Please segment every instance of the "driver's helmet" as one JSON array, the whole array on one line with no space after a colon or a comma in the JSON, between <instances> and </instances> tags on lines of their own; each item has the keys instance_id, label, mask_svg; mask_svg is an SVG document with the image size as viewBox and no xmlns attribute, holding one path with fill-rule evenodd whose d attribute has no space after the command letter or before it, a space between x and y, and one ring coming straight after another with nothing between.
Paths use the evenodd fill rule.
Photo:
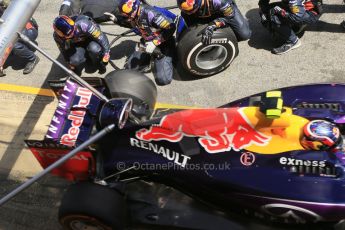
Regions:
<instances>
[{"instance_id":1,"label":"driver's helmet","mask_svg":"<svg viewBox=\"0 0 345 230\"><path fill-rule=\"evenodd\" d=\"M342 139L339 128L334 124L330 122L323 120L314 120L309 122L304 126L303 131L304 136L302 137L301 142L302 146L307 149L312 150L321 150L323 151L332 149L339 145L342 141Z\"/></svg>"},{"instance_id":2,"label":"driver's helmet","mask_svg":"<svg viewBox=\"0 0 345 230\"><path fill-rule=\"evenodd\" d=\"M178 8L179 6L180 10L187 14L192 14L196 12L201 6L202 4L202 0L177 0Z\"/></svg>"},{"instance_id":3,"label":"driver's helmet","mask_svg":"<svg viewBox=\"0 0 345 230\"><path fill-rule=\"evenodd\" d=\"M139 8L140 2L140 0L120 0L118 6L120 14L126 17L130 17L133 18L136 14Z\"/></svg>"},{"instance_id":4,"label":"driver's helmet","mask_svg":"<svg viewBox=\"0 0 345 230\"><path fill-rule=\"evenodd\" d=\"M75 23L70 17L63 15L56 17L53 24L54 31L58 34L57 35L60 37L65 38L69 38L73 37L75 29Z\"/></svg>"}]
</instances>

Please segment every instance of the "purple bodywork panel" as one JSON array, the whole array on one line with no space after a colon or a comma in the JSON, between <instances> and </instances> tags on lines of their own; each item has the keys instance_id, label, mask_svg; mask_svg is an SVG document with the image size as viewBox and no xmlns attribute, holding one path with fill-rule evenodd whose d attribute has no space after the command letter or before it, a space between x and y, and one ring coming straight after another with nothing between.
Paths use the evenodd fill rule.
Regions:
<instances>
[{"instance_id":1,"label":"purple bodywork panel","mask_svg":"<svg viewBox=\"0 0 345 230\"><path fill-rule=\"evenodd\" d=\"M48 131L46 135L46 138L51 139L58 139L60 136L62 129L64 125L66 116L70 108L74 98L76 91L78 87L78 84L73 82L69 80L68 79L59 100L58 105L58 106L50 123Z\"/></svg>"},{"instance_id":2,"label":"purple bodywork panel","mask_svg":"<svg viewBox=\"0 0 345 230\"><path fill-rule=\"evenodd\" d=\"M46 135L46 139L51 139L69 147L74 147L85 141L90 137L92 129L95 123L95 117L100 107L101 101L88 89L81 86L72 80L67 80L62 93L59 99L58 106L51 121L48 131Z\"/></svg>"}]
</instances>

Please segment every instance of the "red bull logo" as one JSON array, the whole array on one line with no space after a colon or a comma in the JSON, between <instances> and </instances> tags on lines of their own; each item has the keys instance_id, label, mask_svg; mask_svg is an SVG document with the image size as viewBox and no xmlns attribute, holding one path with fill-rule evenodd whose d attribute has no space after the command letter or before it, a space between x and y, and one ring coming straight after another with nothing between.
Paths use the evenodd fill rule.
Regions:
<instances>
[{"instance_id":1,"label":"red bull logo","mask_svg":"<svg viewBox=\"0 0 345 230\"><path fill-rule=\"evenodd\" d=\"M243 111L243 108L227 108L225 109L206 109L186 110L164 116L158 126L153 126L148 129L142 129L136 132L136 137L141 140L148 141L156 141L163 140L173 142L179 142L184 136L193 137L198 137L199 144L209 153L218 153L232 150L239 151L252 145L258 145L262 146L268 144L271 138L257 131L250 122Z\"/></svg>"},{"instance_id":2,"label":"red bull logo","mask_svg":"<svg viewBox=\"0 0 345 230\"><path fill-rule=\"evenodd\" d=\"M193 10L193 7L195 3L195 0L188 0L184 2L181 4L181 9L186 11L190 11Z\"/></svg>"},{"instance_id":3,"label":"red bull logo","mask_svg":"<svg viewBox=\"0 0 345 230\"><path fill-rule=\"evenodd\" d=\"M127 14L129 14L133 9L134 1L136 0L128 0L122 7L123 12Z\"/></svg>"},{"instance_id":4,"label":"red bull logo","mask_svg":"<svg viewBox=\"0 0 345 230\"><path fill-rule=\"evenodd\" d=\"M73 147L75 145L80 132L80 127L82 126L86 112L83 108L87 108L91 101L92 93L91 91L85 88L84 88L79 87L77 91L76 95L80 97L80 99L77 106L76 107L77 109L71 111L67 118L71 122L71 126L68 130L66 134L62 135L61 138L60 143L64 145Z\"/></svg>"}]
</instances>

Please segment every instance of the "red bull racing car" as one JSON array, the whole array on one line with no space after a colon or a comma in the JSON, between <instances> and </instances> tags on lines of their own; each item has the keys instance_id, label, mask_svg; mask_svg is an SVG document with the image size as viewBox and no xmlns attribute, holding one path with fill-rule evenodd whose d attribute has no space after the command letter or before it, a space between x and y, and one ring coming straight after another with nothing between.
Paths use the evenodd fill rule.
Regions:
<instances>
[{"instance_id":1,"label":"red bull racing car","mask_svg":"<svg viewBox=\"0 0 345 230\"><path fill-rule=\"evenodd\" d=\"M147 224L151 226L169 226L192 229L245 229L246 218L253 217L267 221L297 224L339 222L345 218L345 156L342 152L314 151L304 149L300 142L304 125L312 120L323 119L336 124L343 133L345 120L345 84L314 84L279 89L278 98L283 105L273 119L263 112L262 105L268 94L262 93L229 103L219 108L187 109L154 109L156 90L153 83L142 74L129 71L117 71L109 74L103 79L88 79L89 83L103 94L113 99L105 103L81 84L71 79L67 80L63 88L55 87L59 95L59 102L44 140L26 140L27 144L43 168L47 168L70 151L77 150L76 154L57 167L51 168L51 173L74 182L65 193L59 211L59 221L67 229L125 229L137 224ZM113 122L117 127L91 144L86 141ZM245 224L240 226L235 220Z\"/></svg>"}]
</instances>

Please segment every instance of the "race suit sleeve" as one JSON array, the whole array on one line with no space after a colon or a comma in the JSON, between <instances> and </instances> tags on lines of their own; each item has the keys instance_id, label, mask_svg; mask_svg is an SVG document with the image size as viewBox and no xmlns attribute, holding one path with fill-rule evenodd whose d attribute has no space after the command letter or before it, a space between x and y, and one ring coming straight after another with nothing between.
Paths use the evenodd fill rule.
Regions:
<instances>
[{"instance_id":1,"label":"race suit sleeve","mask_svg":"<svg viewBox=\"0 0 345 230\"><path fill-rule=\"evenodd\" d=\"M287 18L291 21L295 23L299 23L302 22L304 14L306 13L306 10L303 4L302 0L289 0L289 4L288 2L289 8L289 13L287 14Z\"/></svg>"},{"instance_id":2,"label":"race suit sleeve","mask_svg":"<svg viewBox=\"0 0 345 230\"><path fill-rule=\"evenodd\" d=\"M56 43L60 51L60 52L63 56L65 60L69 60L68 59L66 52L70 47L70 41L68 40L66 40L60 37L55 33L53 35L54 40Z\"/></svg>"},{"instance_id":3,"label":"race suit sleeve","mask_svg":"<svg viewBox=\"0 0 345 230\"><path fill-rule=\"evenodd\" d=\"M162 14L158 13L153 18L150 26L155 30L157 31L153 33L153 35L154 37L152 41L153 41L155 45L158 45L172 37L175 31L176 27L175 23L169 18L166 16Z\"/></svg>"},{"instance_id":4,"label":"race suit sleeve","mask_svg":"<svg viewBox=\"0 0 345 230\"><path fill-rule=\"evenodd\" d=\"M232 0L223 0L219 1L213 1L213 6L214 10L218 12L222 17L215 19L212 23L216 25L217 28L221 28L227 26L227 24L230 24L230 20L234 17L235 11L234 13L234 8L233 6L234 4Z\"/></svg>"},{"instance_id":5,"label":"race suit sleeve","mask_svg":"<svg viewBox=\"0 0 345 230\"><path fill-rule=\"evenodd\" d=\"M63 0L63 1L60 7L59 14L59 15L63 15L70 16L76 15L80 13L80 0Z\"/></svg>"},{"instance_id":6,"label":"race suit sleeve","mask_svg":"<svg viewBox=\"0 0 345 230\"><path fill-rule=\"evenodd\" d=\"M93 40L97 42L102 48L102 51L103 55L110 53L110 47L108 39L104 33L101 30L98 24L97 24L90 19L85 19L87 20L83 20L82 24L78 26L79 28L82 32Z\"/></svg>"}]
</instances>

